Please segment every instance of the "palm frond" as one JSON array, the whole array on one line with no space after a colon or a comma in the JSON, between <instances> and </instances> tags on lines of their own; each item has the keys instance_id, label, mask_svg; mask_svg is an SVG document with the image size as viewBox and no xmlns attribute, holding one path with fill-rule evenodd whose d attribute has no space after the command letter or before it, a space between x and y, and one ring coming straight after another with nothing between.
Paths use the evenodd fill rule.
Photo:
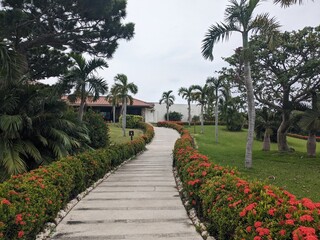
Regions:
<instances>
[{"instance_id":1,"label":"palm frond","mask_svg":"<svg viewBox=\"0 0 320 240\"><path fill-rule=\"evenodd\" d=\"M215 44L221 40L224 41L224 40L228 40L230 36L233 31L240 31L239 29L234 26L236 25L230 24L229 25L222 23L217 23L216 25L212 25L209 29L208 31L205 35L205 37L202 42L202 54L205 59L208 59L213 60L213 48Z\"/></svg>"},{"instance_id":2,"label":"palm frond","mask_svg":"<svg viewBox=\"0 0 320 240\"><path fill-rule=\"evenodd\" d=\"M275 34L281 26L279 22L273 17L271 19L268 13L263 13L265 14L261 14L257 15L255 19L250 23L249 30L253 30L251 31L256 34L256 33L260 32L262 34L270 36Z\"/></svg>"},{"instance_id":3,"label":"palm frond","mask_svg":"<svg viewBox=\"0 0 320 240\"><path fill-rule=\"evenodd\" d=\"M288 7L292 5L297 3L302 4L303 2L303 0L274 0L275 5L276 4L279 4L279 2L281 6L284 7Z\"/></svg>"},{"instance_id":4,"label":"palm frond","mask_svg":"<svg viewBox=\"0 0 320 240\"><path fill-rule=\"evenodd\" d=\"M85 73L89 74L93 72L96 72L98 68L99 69L107 68L108 66L107 62L100 58L95 58L90 60L89 60L85 66L84 69L85 69L84 72L87 72Z\"/></svg>"},{"instance_id":5,"label":"palm frond","mask_svg":"<svg viewBox=\"0 0 320 240\"><path fill-rule=\"evenodd\" d=\"M5 132L18 132L22 127L22 119L21 115L0 115L0 129Z\"/></svg>"}]
</instances>

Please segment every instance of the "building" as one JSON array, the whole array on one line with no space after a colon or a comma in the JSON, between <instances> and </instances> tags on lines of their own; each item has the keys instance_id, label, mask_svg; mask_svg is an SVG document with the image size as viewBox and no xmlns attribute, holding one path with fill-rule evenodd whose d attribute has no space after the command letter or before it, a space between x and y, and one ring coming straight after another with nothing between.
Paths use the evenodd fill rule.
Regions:
<instances>
[{"instance_id":1,"label":"building","mask_svg":"<svg viewBox=\"0 0 320 240\"><path fill-rule=\"evenodd\" d=\"M85 107L86 109L90 108L94 110L95 111L100 112L104 117L106 121L110 121L110 123L113 119L113 115L112 104L106 100L105 96L100 96L97 101L92 101L92 98L87 99ZM133 104L131 105L127 104L127 114L138 115L142 116L145 120L146 118L146 112L151 111L152 108L153 110L154 105L153 103L149 103L142 101L138 99L133 99ZM118 121L121 114L121 104L117 106L116 107L116 112L115 117L116 121ZM62 98L67 101L69 105L76 107L79 107L80 103L80 100L75 101L77 102L72 103L67 100L67 95Z\"/></svg>"}]
</instances>

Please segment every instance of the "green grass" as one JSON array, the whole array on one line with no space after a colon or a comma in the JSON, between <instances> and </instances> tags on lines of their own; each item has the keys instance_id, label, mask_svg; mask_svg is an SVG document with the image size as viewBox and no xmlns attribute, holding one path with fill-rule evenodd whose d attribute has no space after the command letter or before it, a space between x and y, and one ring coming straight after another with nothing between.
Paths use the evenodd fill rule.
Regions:
<instances>
[{"instance_id":1,"label":"green grass","mask_svg":"<svg viewBox=\"0 0 320 240\"><path fill-rule=\"evenodd\" d=\"M244 162L247 131L235 132L228 132L225 127L219 126L219 143L215 144L215 134L213 126L205 126L205 134L200 134L200 127L196 127L196 134L194 134L194 127L189 128L190 133L194 135L200 152L210 157L211 161L220 165L236 167L242 174L243 178L264 181L268 184L272 184L287 190L295 195L299 198L308 197L315 201L320 201L320 154L315 158L308 158L306 154L306 141L288 137L288 144L295 149L295 152L289 153L281 153L277 152L277 144L272 144L270 152L261 151L262 147L262 142L258 141L254 141L253 154L253 169L248 169L244 168ZM320 145L318 142L317 148L320 152Z\"/></svg>"},{"instance_id":2,"label":"green grass","mask_svg":"<svg viewBox=\"0 0 320 240\"><path fill-rule=\"evenodd\" d=\"M126 129L126 137L123 137L123 135L122 128L117 124L108 124L109 126L110 132L109 134L111 143L115 143L119 144L131 141L131 137L129 135L129 130L133 130L134 131L134 135L133 139L134 139L142 135L143 133L143 131L139 129Z\"/></svg>"}]
</instances>

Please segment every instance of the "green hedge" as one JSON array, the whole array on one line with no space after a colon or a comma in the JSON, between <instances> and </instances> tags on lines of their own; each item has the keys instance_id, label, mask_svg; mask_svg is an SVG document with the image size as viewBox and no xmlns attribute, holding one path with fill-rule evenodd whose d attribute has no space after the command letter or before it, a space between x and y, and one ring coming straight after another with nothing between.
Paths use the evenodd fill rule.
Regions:
<instances>
[{"instance_id":1,"label":"green hedge","mask_svg":"<svg viewBox=\"0 0 320 240\"><path fill-rule=\"evenodd\" d=\"M126 117L126 127L129 128L138 128L140 123L143 122L143 117L138 115L133 115L127 114ZM119 122L121 125L122 121L122 114L119 119Z\"/></svg>"},{"instance_id":2,"label":"green hedge","mask_svg":"<svg viewBox=\"0 0 320 240\"><path fill-rule=\"evenodd\" d=\"M110 170L124 161L145 149L145 144L151 141L154 134L152 125L142 124L139 126L145 129L145 134L138 138L130 142L119 145L115 145L111 147L83 153L77 155L64 158L45 167L42 167L25 174L14 176L4 183L0 184L0 240L33 239L42 230L45 223L54 221L59 210L65 207L68 202L96 181L104 176Z\"/></svg>"},{"instance_id":3,"label":"green hedge","mask_svg":"<svg viewBox=\"0 0 320 240\"><path fill-rule=\"evenodd\" d=\"M171 123L161 122L158 126L170 127L175 129L181 133L181 138L177 140L174 149L174 159L180 177L185 189L189 195L191 203L197 211L199 217L208 224L208 229L211 234L219 239L241 239L265 240L274 239L315 240L320 238L320 203L315 203L306 198L299 200L292 194L277 187L273 186L267 186L260 182L253 181L251 182L243 180L238 172L234 169L220 166L209 161L208 157L199 153L193 146L193 142L189 132L184 130L182 126Z\"/></svg>"}]
</instances>

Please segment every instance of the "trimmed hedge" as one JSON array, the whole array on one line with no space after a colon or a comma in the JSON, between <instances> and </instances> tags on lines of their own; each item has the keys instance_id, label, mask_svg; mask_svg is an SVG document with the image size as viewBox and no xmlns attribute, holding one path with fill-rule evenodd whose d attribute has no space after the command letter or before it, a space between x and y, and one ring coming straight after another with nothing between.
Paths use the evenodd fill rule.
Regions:
<instances>
[{"instance_id":1,"label":"trimmed hedge","mask_svg":"<svg viewBox=\"0 0 320 240\"><path fill-rule=\"evenodd\" d=\"M138 115L133 115L127 114L126 117L126 128L139 128L139 125L142 121L143 123L143 117ZM119 119L119 123L123 122L122 121L122 114Z\"/></svg>"},{"instance_id":2,"label":"trimmed hedge","mask_svg":"<svg viewBox=\"0 0 320 240\"><path fill-rule=\"evenodd\" d=\"M45 167L41 167L25 174L14 176L4 183L0 184L0 240L33 239L42 230L45 223L54 221L59 210L65 207L68 202L96 181L101 178L114 167L120 164L125 160L144 150L146 142L150 142L154 134L153 126L141 123L141 127L145 130L145 134L138 138L130 142L119 145L115 145L111 147L83 153L73 156L66 157Z\"/></svg>"},{"instance_id":3,"label":"trimmed hedge","mask_svg":"<svg viewBox=\"0 0 320 240\"><path fill-rule=\"evenodd\" d=\"M254 240L273 239L315 240L320 238L320 203L316 203L307 198L299 200L292 194L277 187L273 186L265 186L263 183L255 181L250 182L242 179L239 172L234 169L217 165L209 161L208 157L199 153L194 147L191 135L180 126L172 123L162 122L157 126L172 127L181 133L181 138L176 141L175 147L173 152L177 170L187 192L190 197L191 202L197 211L198 215L203 221L207 223L209 232L219 239L237 239L241 240L254 239Z\"/></svg>"}]
</instances>

